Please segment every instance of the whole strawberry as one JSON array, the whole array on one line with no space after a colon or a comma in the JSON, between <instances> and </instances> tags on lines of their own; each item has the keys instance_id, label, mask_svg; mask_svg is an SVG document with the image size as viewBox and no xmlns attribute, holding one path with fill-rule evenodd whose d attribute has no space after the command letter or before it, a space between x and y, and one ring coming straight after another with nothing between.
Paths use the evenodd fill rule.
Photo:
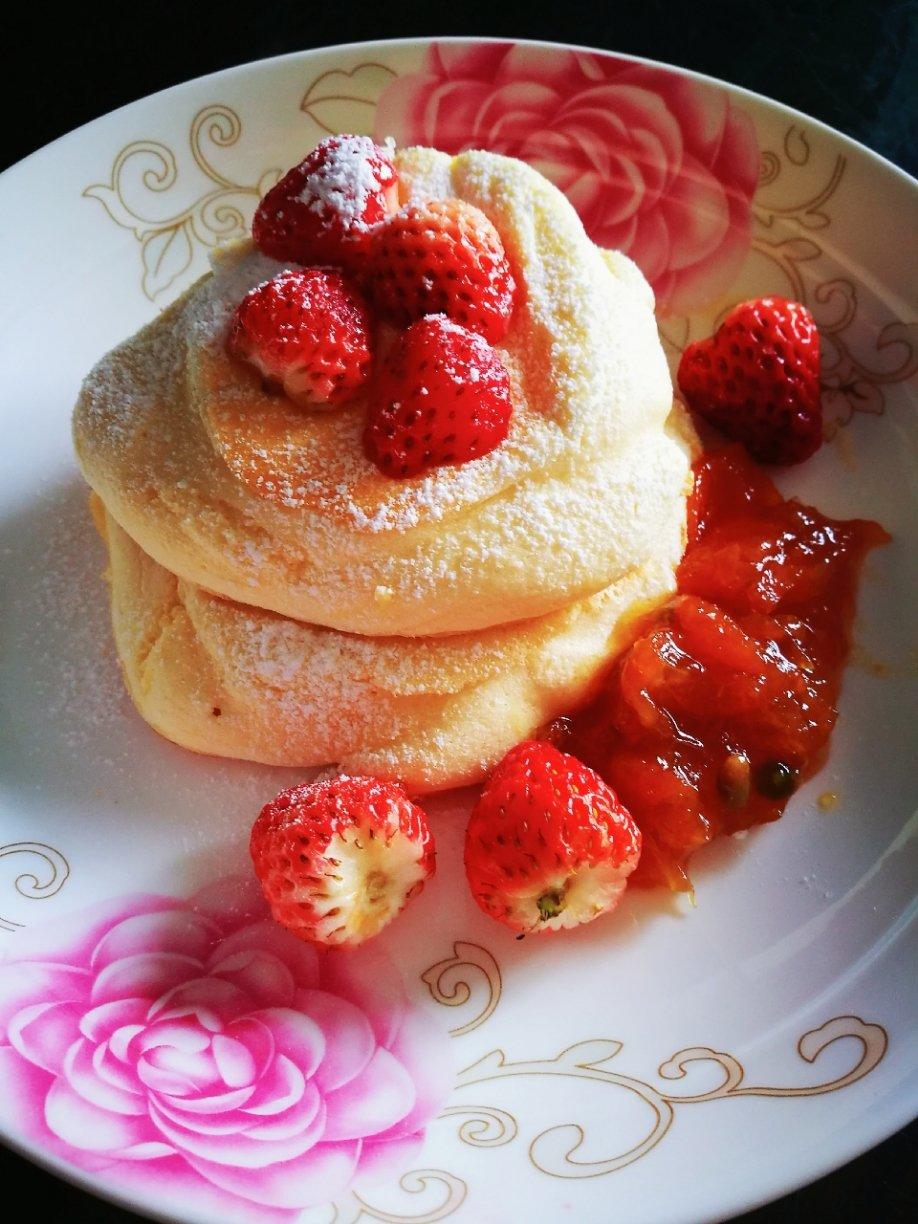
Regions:
<instances>
[{"instance_id":1,"label":"whole strawberry","mask_svg":"<svg viewBox=\"0 0 918 1224\"><path fill-rule=\"evenodd\" d=\"M500 238L490 220L479 209L456 198L409 205L389 218L373 237L369 270L374 301L382 314L402 327L428 314L442 313L496 344L508 331L514 304L515 282Z\"/></svg>"},{"instance_id":2,"label":"whole strawberry","mask_svg":"<svg viewBox=\"0 0 918 1224\"><path fill-rule=\"evenodd\" d=\"M364 434L364 447L367 455L384 474L396 478L412 477L436 466L463 463L492 451L507 435L511 413L509 374L497 353L480 335L440 315L423 318L407 329L390 350L373 387Z\"/></svg>"},{"instance_id":3,"label":"whole strawberry","mask_svg":"<svg viewBox=\"0 0 918 1224\"><path fill-rule=\"evenodd\" d=\"M640 856L641 835L631 816L605 782L582 762L543 741L526 741L513 748L496 767L475 806L465 836L465 870L475 900L485 912L521 934L566 929L592 920L615 907Z\"/></svg>"},{"instance_id":4,"label":"whole strawberry","mask_svg":"<svg viewBox=\"0 0 918 1224\"><path fill-rule=\"evenodd\" d=\"M804 461L818 449L822 440L822 415L819 376L819 336L813 317L804 305L780 297L771 296L742 303L732 310L712 337L687 345L678 368L678 384L690 409L744 445L752 456L764 464L794 464Z\"/></svg>"},{"instance_id":5,"label":"whole strawberry","mask_svg":"<svg viewBox=\"0 0 918 1224\"><path fill-rule=\"evenodd\" d=\"M295 403L305 407L335 405L351 397L368 380L372 367L371 320L364 299L337 269L294 269L284 271L250 291L237 308L230 326L227 343L229 353L254 365L269 383L278 384Z\"/></svg>"},{"instance_id":6,"label":"whole strawberry","mask_svg":"<svg viewBox=\"0 0 918 1224\"><path fill-rule=\"evenodd\" d=\"M411 802L400 786L366 777L341 777L286 789L262 810L251 831L250 850L255 870L275 920L303 940L329 945L356 945L376 935L420 890L435 870L435 849L424 812Z\"/></svg>"},{"instance_id":7,"label":"whole strawberry","mask_svg":"<svg viewBox=\"0 0 918 1224\"><path fill-rule=\"evenodd\" d=\"M309 264L336 264L357 268L367 253L373 231L397 205L397 173L388 155L367 136L341 135L326 138L268 192L257 208L251 229L255 243L265 253L278 260Z\"/></svg>"}]
</instances>

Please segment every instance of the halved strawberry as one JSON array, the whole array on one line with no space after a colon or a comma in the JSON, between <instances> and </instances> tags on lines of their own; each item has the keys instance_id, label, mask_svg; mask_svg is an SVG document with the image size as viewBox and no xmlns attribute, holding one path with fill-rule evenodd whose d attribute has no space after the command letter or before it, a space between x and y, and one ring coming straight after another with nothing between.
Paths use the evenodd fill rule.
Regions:
<instances>
[{"instance_id":1,"label":"halved strawberry","mask_svg":"<svg viewBox=\"0 0 918 1224\"><path fill-rule=\"evenodd\" d=\"M366 254L373 231L397 206L397 173L387 153L366 136L341 135L326 138L267 193L256 210L252 228L254 241L261 250L276 259L301 263L338 264L355 269Z\"/></svg>"},{"instance_id":2,"label":"halved strawberry","mask_svg":"<svg viewBox=\"0 0 918 1224\"><path fill-rule=\"evenodd\" d=\"M401 786L367 777L340 777L284 790L262 810L251 832L250 851L256 872L275 919L301 939L327 945L355 945L374 936L403 909L435 871L435 847L424 812L411 802Z\"/></svg>"},{"instance_id":3,"label":"halved strawberry","mask_svg":"<svg viewBox=\"0 0 918 1224\"><path fill-rule=\"evenodd\" d=\"M761 463L792 464L802 462L818 449L822 441L819 335L811 312L801 304L775 295L742 303L732 309L713 337L687 345L678 368L678 384L690 409L745 446L751 455Z\"/></svg>"},{"instance_id":4,"label":"halved strawberry","mask_svg":"<svg viewBox=\"0 0 918 1224\"><path fill-rule=\"evenodd\" d=\"M307 407L339 404L354 394L368 379L372 366L371 319L362 295L335 269L288 269L251 290L236 309L227 339L228 352L253 364L268 382L278 384L295 403Z\"/></svg>"},{"instance_id":5,"label":"halved strawberry","mask_svg":"<svg viewBox=\"0 0 918 1224\"><path fill-rule=\"evenodd\" d=\"M373 237L369 270L374 301L383 315L402 327L426 315L441 313L495 343L506 335L513 310L516 285L502 242L489 218L477 208L461 200L452 198L409 205L389 218Z\"/></svg>"},{"instance_id":6,"label":"halved strawberry","mask_svg":"<svg viewBox=\"0 0 918 1224\"><path fill-rule=\"evenodd\" d=\"M511 413L509 375L498 354L481 336L440 315L424 318L407 329L391 349L373 388L364 435L364 448L368 456L384 474L398 479L414 476L436 466L463 463L492 451L507 435Z\"/></svg>"},{"instance_id":7,"label":"halved strawberry","mask_svg":"<svg viewBox=\"0 0 918 1224\"><path fill-rule=\"evenodd\" d=\"M615 907L640 856L641 835L631 816L608 785L594 771L575 758L542 741L526 741L513 748L494 769L474 809L467 828L465 846L465 870L475 900L486 913L518 932L533 933L563 929L591 921Z\"/></svg>"}]
</instances>

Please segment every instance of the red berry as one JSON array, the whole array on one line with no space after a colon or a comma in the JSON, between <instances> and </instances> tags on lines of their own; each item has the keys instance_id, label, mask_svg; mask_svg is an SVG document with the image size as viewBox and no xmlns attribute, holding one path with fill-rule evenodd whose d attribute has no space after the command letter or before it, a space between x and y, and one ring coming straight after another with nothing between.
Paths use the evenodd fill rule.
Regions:
<instances>
[{"instance_id":1,"label":"red berry","mask_svg":"<svg viewBox=\"0 0 918 1224\"><path fill-rule=\"evenodd\" d=\"M687 345L678 368L678 382L688 407L732 438L743 443L751 455L762 463L791 464L802 462L816 451L822 442L822 415L819 378L819 335L811 313L801 304L774 296L744 302L733 309L712 337Z\"/></svg>"},{"instance_id":2,"label":"red berry","mask_svg":"<svg viewBox=\"0 0 918 1224\"><path fill-rule=\"evenodd\" d=\"M384 474L396 478L412 477L434 466L463 463L491 452L507 435L511 412L509 375L498 354L481 336L440 315L423 318L407 329L391 349L373 388L364 435L364 447L368 456Z\"/></svg>"},{"instance_id":3,"label":"red berry","mask_svg":"<svg viewBox=\"0 0 918 1224\"><path fill-rule=\"evenodd\" d=\"M490 221L481 210L456 198L410 205L392 216L374 235L370 268L373 298L382 313L402 327L428 314L443 313L464 326L480 333L493 344L501 340L508 330L514 304L515 282L500 237Z\"/></svg>"},{"instance_id":4,"label":"red berry","mask_svg":"<svg viewBox=\"0 0 918 1224\"><path fill-rule=\"evenodd\" d=\"M367 251L374 230L397 205L397 173L388 155L367 136L344 135L327 137L265 195L254 216L252 231L256 246L273 258L305 264L339 264L351 267L359 265Z\"/></svg>"},{"instance_id":5,"label":"red berry","mask_svg":"<svg viewBox=\"0 0 918 1224\"><path fill-rule=\"evenodd\" d=\"M365 777L341 777L286 789L263 808L251 831L250 850L255 870L275 920L303 940L331 945L357 944L377 934L420 890L435 870L435 847L424 812L412 803L399 785Z\"/></svg>"},{"instance_id":6,"label":"red berry","mask_svg":"<svg viewBox=\"0 0 918 1224\"><path fill-rule=\"evenodd\" d=\"M543 741L527 741L513 748L496 767L475 806L465 836L465 870L475 900L485 912L518 932L531 933L568 928L591 920L615 907L640 856L641 835L631 816L608 785L584 763Z\"/></svg>"},{"instance_id":7,"label":"red berry","mask_svg":"<svg viewBox=\"0 0 918 1224\"><path fill-rule=\"evenodd\" d=\"M320 269L286 270L251 290L237 308L230 327L227 345L230 354L253 364L270 383L280 384L291 399L301 406L335 405L350 397L366 382L372 369L371 322L367 306L360 294L338 270Z\"/></svg>"}]
</instances>

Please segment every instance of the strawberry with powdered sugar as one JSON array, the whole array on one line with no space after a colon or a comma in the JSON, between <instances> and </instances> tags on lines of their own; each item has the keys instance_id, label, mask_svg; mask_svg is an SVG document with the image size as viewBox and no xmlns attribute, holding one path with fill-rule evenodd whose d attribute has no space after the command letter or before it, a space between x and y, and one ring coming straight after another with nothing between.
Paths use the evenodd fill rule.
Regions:
<instances>
[{"instance_id":1,"label":"strawberry with powdered sugar","mask_svg":"<svg viewBox=\"0 0 918 1224\"><path fill-rule=\"evenodd\" d=\"M422 888L435 869L435 847L424 812L411 802L401 786L368 777L341 777L287 789L263 808L251 831L250 850L255 870L276 921L303 940L326 945L356 945L376 935Z\"/></svg>"},{"instance_id":2,"label":"strawberry with powdered sugar","mask_svg":"<svg viewBox=\"0 0 918 1224\"><path fill-rule=\"evenodd\" d=\"M331 264L358 269L366 255L373 232L397 206L397 173L387 153L366 136L344 135L325 138L298 165L286 173L258 205L251 230L257 247L275 259L306 264Z\"/></svg>"}]
</instances>

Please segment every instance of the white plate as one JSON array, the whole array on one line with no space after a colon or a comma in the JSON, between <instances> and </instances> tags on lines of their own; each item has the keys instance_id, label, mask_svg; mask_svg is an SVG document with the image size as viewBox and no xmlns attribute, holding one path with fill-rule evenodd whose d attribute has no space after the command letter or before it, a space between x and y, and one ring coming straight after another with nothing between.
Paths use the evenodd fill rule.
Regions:
<instances>
[{"instance_id":1,"label":"white plate","mask_svg":"<svg viewBox=\"0 0 918 1224\"><path fill-rule=\"evenodd\" d=\"M5 235L1 339L4 394L0 535L4 667L0 885L1 949L13 963L0 970L0 1015L15 1017L1 1039L0 1131L12 1145L93 1191L169 1221L508 1221L563 1216L580 1222L698 1220L728 1216L822 1174L902 1126L916 1110L913 810L916 788L916 402L915 269L916 184L892 166L814 121L742 91L680 71L555 46L404 42L320 50L234 69L161 93L90 124L17 165L0 179ZM561 938L519 942L476 910L463 884L459 852L468 794L434 801L442 872L382 942L396 969L360 955L329 991L355 998L402 1063L401 1079L363 1072L345 1097L326 1080L324 1109L367 1139L320 1144L308 1159L278 1132L222 1139L240 1120L200 1101L198 1053L163 1049L140 1096L114 1084L104 1013L85 1018L94 1001L157 990L189 975L240 916L207 925L176 900L171 920L144 918L143 892L181 898L246 865L247 830L257 809L292 773L195 757L158 738L134 713L120 683L107 628L102 556L70 450L69 413L81 378L98 356L149 318L204 268L209 247L240 230L272 172L294 163L327 129L374 131L380 136L497 146L521 129L535 158L559 132L565 141L555 174L595 168L581 187L595 236L625 244L645 265L669 314L660 321L672 353L740 297L770 289L807 300L822 325L831 443L784 483L832 514L879 518L894 539L866 563L854 651L828 765L793 800L781 823L715 846L694 860L697 909L656 894L630 894L615 917ZM589 156L620 141L654 160L616 227L604 211L611 161ZM445 1112L427 1125L423 1148L371 1142L393 1110L391 1093L418 1093L416 1125L423 1126L444 1073L451 1086ZM273 952L214 970L243 982L250 1008L294 998ZM169 1067L188 1072L197 1122L177 1127L156 1113ZM281 1065L252 1027L240 1027L223 1053L240 1083L250 1054ZM120 896L135 919L99 946L114 918L71 916ZM367 1188L366 1164L383 1150L390 1158L381 1183ZM338 1033L324 1057L349 1057ZM821 811L816 797L832 789L837 809ZM359 1147L364 1180L349 1187Z\"/></svg>"}]
</instances>

